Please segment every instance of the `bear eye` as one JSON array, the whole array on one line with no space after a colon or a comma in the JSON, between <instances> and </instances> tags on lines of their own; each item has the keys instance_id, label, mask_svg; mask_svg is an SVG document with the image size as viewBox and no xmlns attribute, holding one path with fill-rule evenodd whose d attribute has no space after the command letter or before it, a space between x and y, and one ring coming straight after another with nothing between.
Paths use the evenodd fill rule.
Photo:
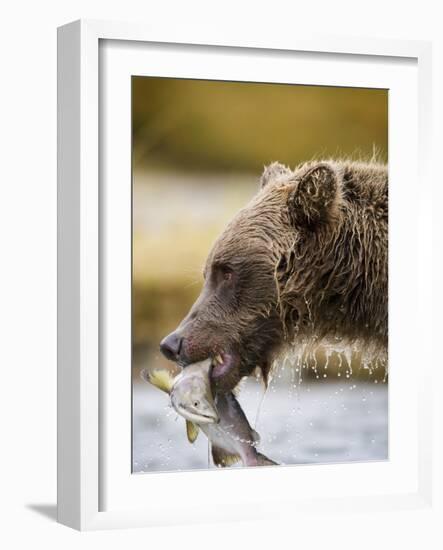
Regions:
<instances>
[{"instance_id":1,"label":"bear eye","mask_svg":"<svg viewBox=\"0 0 443 550\"><path fill-rule=\"evenodd\" d=\"M220 265L219 268L219 270L221 274L223 280L228 281L232 280L233 276L233 270L230 266L224 265Z\"/></svg>"},{"instance_id":2,"label":"bear eye","mask_svg":"<svg viewBox=\"0 0 443 550\"><path fill-rule=\"evenodd\" d=\"M216 264L213 269L212 274L213 272L213 280L216 285L219 286L223 283L226 283L230 285L233 283L235 273L233 269L229 266L225 264Z\"/></svg>"}]
</instances>

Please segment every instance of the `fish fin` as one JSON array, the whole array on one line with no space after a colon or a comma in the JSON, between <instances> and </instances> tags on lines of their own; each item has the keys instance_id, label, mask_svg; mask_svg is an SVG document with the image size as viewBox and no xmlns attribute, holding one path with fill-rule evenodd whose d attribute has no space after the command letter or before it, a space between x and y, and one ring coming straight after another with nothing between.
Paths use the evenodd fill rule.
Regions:
<instances>
[{"instance_id":1,"label":"fish fin","mask_svg":"<svg viewBox=\"0 0 443 550\"><path fill-rule=\"evenodd\" d=\"M227 467L232 465L240 461L240 456L236 454L230 454L218 447L212 445L212 456L214 463L217 467Z\"/></svg>"},{"instance_id":2,"label":"fish fin","mask_svg":"<svg viewBox=\"0 0 443 550\"><path fill-rule=\"evenodd\" d=\"M190 421L186 419L186 431L188 440L190 443L194 443L198 436L199 432L199 427Z\"/></svg>"},{"instance_id":3,"label":"fish fin","mask_svg":"<svg viewBox=\"0 0 443 550\"><path fill-rule=\"evenodd\" d=\"M143 369L141 372L141 378L147 382L153 385L159 389L169 394L171 391L173 384L174 378L171 372L166 369Z\"/></svg>"},{"instance_id":4,"label":"fish fin","mask_svg":"<svg viewBox=\"0 0 443 550\"><path fill-rule=\"evenodd\" d=\"M261 453L257 453L257 466L261 466L278 465L278 463L273 461Z\"/></svg>"},{"instance_id":5,"label":"fish fin","mask_svg":"<svg viewBox=\"0 0 443 550\"><path fill-rule=\"evenodd\" d=\"M256 430L252 429L252 433L254 444L258 444L260 441L260 436L258 432Z\"/></svg>"}]
</instances>

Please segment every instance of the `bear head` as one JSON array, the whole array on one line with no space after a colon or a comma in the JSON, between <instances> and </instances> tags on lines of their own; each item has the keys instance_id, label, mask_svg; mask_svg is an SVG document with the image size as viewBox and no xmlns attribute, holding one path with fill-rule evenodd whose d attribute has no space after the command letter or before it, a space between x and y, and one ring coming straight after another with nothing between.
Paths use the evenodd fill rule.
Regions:
<instances>
[{"instance_id":1,"label":"bear head","mask_svg":"<svg viewBox=\"0 0 443 550\"><path fill-rule=\"evenodd\" d=\"M211 356L213 360L212 378L220 389L231 389L258 366L266 379L273 360L284 344L300 338L313 337L317 338L343 331L350 337L359 327L366 332L384 329L369 325L362 314L357 282L364 279L365 260L361 254L362 245L361 235L371 229L358 230L360 208L357 200L348 201L344 195L344 168L338 162L308 162L293 171L276 162L265 169L260 181L259 191L249 204L237 213L213 245L204 267L204 282L200 295L176 330L161 341L161 349L166 357L185 366Z\"/></svg>"}]
</instances>

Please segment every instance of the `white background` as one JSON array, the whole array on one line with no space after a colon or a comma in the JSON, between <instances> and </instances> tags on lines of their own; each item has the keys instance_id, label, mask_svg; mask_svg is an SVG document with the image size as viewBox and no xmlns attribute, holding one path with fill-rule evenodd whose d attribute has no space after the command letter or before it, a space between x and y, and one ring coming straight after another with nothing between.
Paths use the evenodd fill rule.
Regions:
<instances>
[{"instance_id":1,"label":"white background","mask_svg":"<svg viewBox=\"0 0 443 550\"><path fill-rule=\"evenodd\" d=\"M217 495L217 509L229 510L229 517L244 517L243 512L253 501L257 518L270 501L287 500L294 513L301 514L314 497L322 499L311 505L317 510L325 499L354 496L403 494L417 489L418 455L416 361L428 336L427 325L419 322L419 301L427 291L427 281L418 279L418 265L411 265L410 257L417 257L421 216L418 198L414 198L417 183L415 159L417 155L417 68L415 62L353 56L328 58L300 53L285 55L256 52L207 51L136 44L111 40L102 42L101 66L102 136L102 242L103 273L100 283L102 287L102 335L101 352L103 376L102 439L103 471L100 506L102 510L148 510L150 517L167 515L170 523L208 513L208 503ZM120 183L131 180L131 134L130 83L133 74L257 81L385 88L389 89L389 146L390 224L389 295L390 317L389 346L390 377L389 384L389 462L371 463L295 467L192 474L155 474L136 476L130 474L131 454L131 290L131 187ZM189 495L187 510L183 509L182 498L171 501L171 494ZM409 295L409 321L404 323L404 298ZM232 495L241 484L242 490L233 503ZM414 209L418 211L414 220L409 216ZM420 288L420 295L410 290Z\"/></svg>"},{"instance_id":2,"label":"white background","mask_svg":"<svg viewBox=\"0 0 443 550\"><path fill-rule=\"evenodd\" d=\"M360 3L350 0L295 2L232 2L225 0L217 7L214 2L167 2L94 0L54 2L43 0L37 2L15 2L2 10L0 107L1 157L1 191L0 212L2 264L0 286L1 335L0 362L3 374L0 403L2 426L0 477L2 527L0 531L0 544L6 548L34 547L57 548L96 548L99 543L113 547L185 548L268 547L339 548L442 548L442 501L436 501L435 511L383 513L369 516L353 513L348 516L319 514L290 522L243 523L79 534L54 523L46 515L54 515L55 496L56 308L56 26L80 17L158 22L163 28L185 26L190 32L204 25L210 38L211 29L225 29L228 36L248 33L248 28L263 29L263 35L294 34L299 27L318 33L425 39L434 39L434 98L443 97L443 54L442 17L438 10L438 2L390 2L376 0ZM440 185L435 185L435 248L443 249L440 208L442 177L436 169ZM442 117L441 101L434 105L435 151L442 151ZM435 431L438 443L435 478L442 496L442 434ZM435 284L436 313L434 323L436 343L441 339L441 321L436 317L441 307L441 289ZM436 368L435 390L435 412L442 418L439 390L440 373ZM443 281L441 265L435 263L434 282Z\"/></svg>"}]
</instances>

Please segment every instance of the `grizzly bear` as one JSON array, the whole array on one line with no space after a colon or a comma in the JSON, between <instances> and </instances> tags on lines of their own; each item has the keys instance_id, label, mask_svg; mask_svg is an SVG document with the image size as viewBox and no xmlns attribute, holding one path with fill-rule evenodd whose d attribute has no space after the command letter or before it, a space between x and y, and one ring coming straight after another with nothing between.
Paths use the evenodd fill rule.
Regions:
<instances>
[{"instance_id":1,"label":"grizzly bear","mask_svg":"<svg viewBox=\"0 0 443 550\"><path fill-rule=\"evenodd\" d=\"M374 162L334 161L333 160L307 162L292 170L278 163L268 165L261 178L259 191L249 204L239 211L216 241L208 256L204 269L204 282L200 295L176 330L164 338L160 346L166 357L185 366L210 356L213 360L212 378L220 389L230 389L259 366L266 380L274 360L288 347L325 345L341 351L348 347L372 358L386 356L388 323L388 176L387 166Z\"/></svg>"}]
</instances>

